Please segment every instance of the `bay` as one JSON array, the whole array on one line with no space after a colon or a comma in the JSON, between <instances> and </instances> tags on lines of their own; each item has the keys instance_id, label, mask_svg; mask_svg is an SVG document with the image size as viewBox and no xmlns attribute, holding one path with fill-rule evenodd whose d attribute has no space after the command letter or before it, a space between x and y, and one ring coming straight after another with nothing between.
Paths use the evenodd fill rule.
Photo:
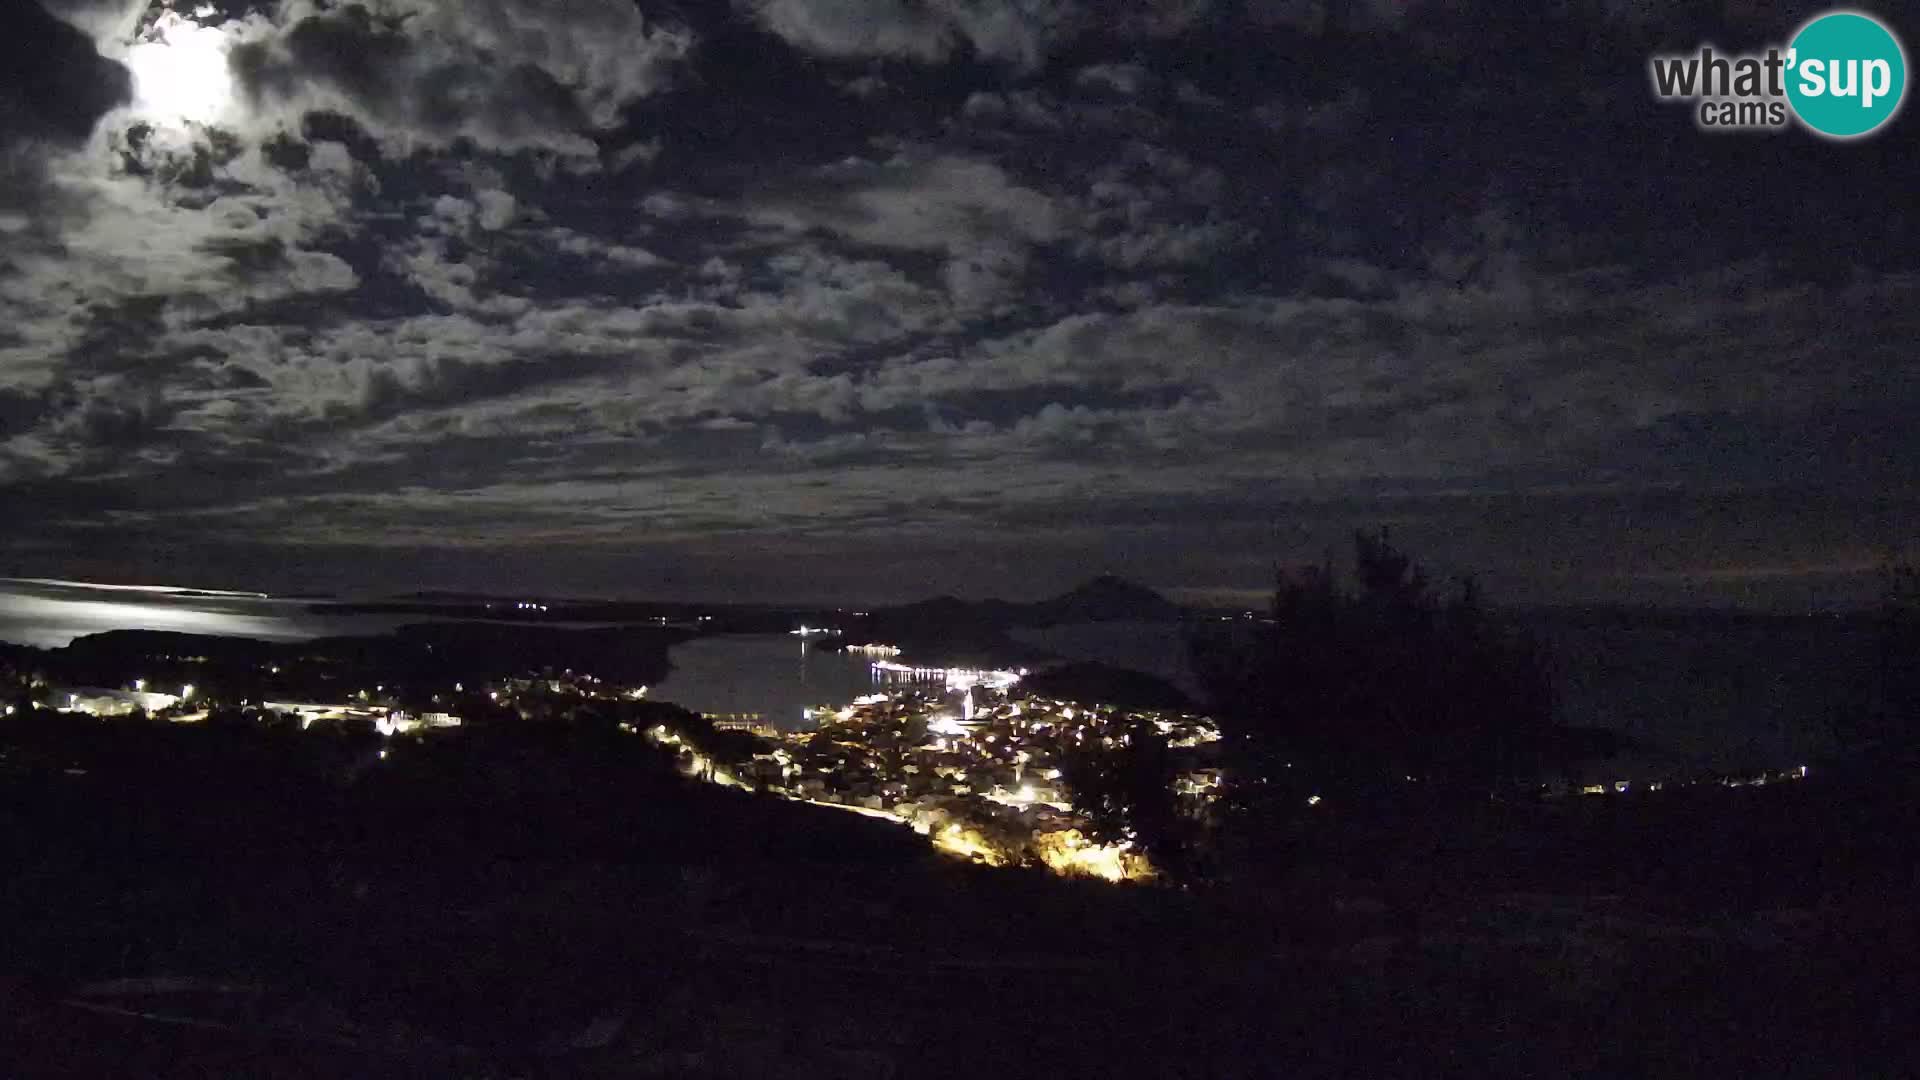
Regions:
<instances>
[{"instance_id":1,"label":"bay","mask_svg":"<svg viewBox=\"0 0 1920 1080\"><path fill-rule=\"evenodd\" d=\"M822 649L794 635L749 634L703 637L675 645L669 653L673 669L663 683L649 689L648 699L670 702L697 712L726 715L759 714L766 722L782 730L801 730L811 726L802 711L817 706L839 706L883 688L867 657Z\"/></svg>"}]
</instances>

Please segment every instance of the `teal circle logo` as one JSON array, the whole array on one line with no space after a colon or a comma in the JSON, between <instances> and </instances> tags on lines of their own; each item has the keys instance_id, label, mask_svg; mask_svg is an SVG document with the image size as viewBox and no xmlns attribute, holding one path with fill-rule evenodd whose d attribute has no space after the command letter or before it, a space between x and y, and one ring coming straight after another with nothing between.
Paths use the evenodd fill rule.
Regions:
<instances>
[{"instance_id":1,"label":"teal circle logo","mask_svg":"<svg viewBox=\"0 0 1920 1080\"><path fill-rule=\"evenodd\" d=\"M1817 133L1841 140L1865 135L1881 127L1896 114L1904 96L1907 58L1899 41L1887 27L1873 17L1855 12L1834 12L1815 18L1803 27L1789 46L1787 97L1800 120Z\"/></svg>"}]
</instances>

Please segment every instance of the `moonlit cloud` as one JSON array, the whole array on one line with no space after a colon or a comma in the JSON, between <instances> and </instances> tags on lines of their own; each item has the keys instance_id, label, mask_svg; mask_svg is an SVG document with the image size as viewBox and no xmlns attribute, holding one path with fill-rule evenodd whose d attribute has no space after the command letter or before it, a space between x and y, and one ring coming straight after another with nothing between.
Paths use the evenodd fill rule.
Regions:
<instances>
[{"instance_id":1,"label":"moonlit cloud","mask_svg":"<svg viewBox=\"0 0 1920 1080\"><path fill-rule=\"evenodd\" d=\"M235 24L230 66L258 124L297 125L304 114L322 109L350 116L395 156L465 141L491 151L544 151L577 168L598 168L596 137L620 128L625 108L672 85L674 71L695 45L694 36L675 24L651 20L626 0L483 0L458 5L432 0L381 0L365 5L288 0Z\"/></svg>"},{"instance_id":2,"label":"moonlit cloud","mask_svg":"<svg viewBox=\"0 0 1920 1080\"><path fill-rule=\"evenodd\" d=\"M1448 569L1481 570L1514 599L1670 594L1759 602L1809 589L1791 567L1844 567L1915 521L1914 365L1917 237L1896 138L1841 150L1775 140L1706 140L1615 78L1640 64L1648 36L1701 30L1634 5L1553 7L1536 39L1583 41L1580 52L1536 71L1493 5L1397 3L756 0L697 6L590 0L142 3L46 0L27 77L0 85L0 520L20 522L3 547L21 573L270 586L558 584L621 591L762 591L776 578L887 599L935 591L1039 593L1097 565L1198 594L1260 587L1274 559L1316 558L1348 528L1388 520ZM1450 56L1482 56L1482 77L1463 81Z\"/></svg>"},{"instance_id":3,"label":"moonlit cloud","mask_svg":"<svg viewBox=\"0 0 1920 1080\"><path fill-rule=\"evenodd\" d=\"M124 61L133 78L135 116L158 123L209 125L218 123L235 108L235 85L227 61L232 39L218 27L199 24L174 12L167 12L126 51Z\"/></svg>"},{"instance_id":4,"label":"moonlit cloud","mask_svg":"<svg viewBox=\"0 0 1920 1080\"><path fill-rule=\"evenodd\" d=\"M897 57L926 62L947 61L958 49L968 49L982 57L1028 69L1037 66L1054 43L1078 30L1087 15L1075 0L933 0L927 3L904 3L899 0L742 0L742 4L767 28L798 47L832 57Z\"/></svg>"}]
</instances>

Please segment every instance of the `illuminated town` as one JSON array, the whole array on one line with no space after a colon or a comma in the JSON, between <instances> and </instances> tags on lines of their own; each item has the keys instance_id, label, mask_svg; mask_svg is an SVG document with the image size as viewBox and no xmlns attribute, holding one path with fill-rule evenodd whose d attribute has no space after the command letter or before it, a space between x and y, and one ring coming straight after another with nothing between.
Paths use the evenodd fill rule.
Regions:
<instances>
[{"instance_id":1,"label":"illuminated town","mask_svg":"<svg viewBox=\"0 0 1920 1080\"><path fill-rule=\"evenodd\" d=\"M1219 785L1219 772L1207 764L1207 747L1220 736L1209 721L1182 713L1142 713L1042 698L1021 689L1023 670L906 664L897 646L868 644L849 650L869 663L875 692L848 703L826 703L805 711L805 731L780 731L757 713L697 715L650 701L647 686L626 686L573 670L443 686L383 683L347 690L342 700L300 700L274 694L275 680L301 674L276 663L253 671L267 691L254 697L225 686L150 689L146 677L115 687L37 684L31 697L60 713L197 725L215 713L265 724L294 724L300 731L357 727L384 740L424 737L463 725L463 713L534 724L597 707L652 720L621 720L620 728L674 749L687 776L893 821L926 837L937 850L990 865L1042 865L1062 873L1117 881L1150 879L1154 870L1129 844L1103 845L1088 841L1062 781L1062 757L1072 750L1108 746L1131 724L1149 722L1193 761L1180 786L1199 813ZM695 749L703 731L731 735L735 751L720 761ZM186 670L201 666L201 657L186 657Z\"/></svg>"},{"instance_id":2,"label":"illuminated town","mask_svg":"<svg viewBox=\"0 0 1920 1080\"><path fill-rule=\"evenodd\" d=\"M765 746L738 770L718 765L664 724L648 730L649 738L681 750L687 773L722 784L750 788L896 821L929 838L942 851L991 865L1039 864L1061 873L1117 881L1150 879L1154 868L1127 843L1105 845L1088 842L1062 782L1061 759L1070 752L1096 745L1112 747L1130 725L1145 720L1193 759L1178 785L1197 815L1220 786L1219 770L1206 766L1206 747L1219 739L1218 730L1205 718L1182 713L1132 712L1111 706L1087 706L1020 693L1020 672L938 668L875 662L876 678L906 682L906 687L868 695L842 707L811 710L814 729L789 734L760 730Z\"/></svg>"},{"instance_id":3,"label":"illuminated town","mask_svg":"<svg viewBox=\"0 0 1920 1080\"><path fill-rule=\"evenodd\" d=\"M620 728L674 751L684 774L699 781L787 798L893 822L920 834L942 853L992 866L1042 866L1061 874L1116 882L1153 880L1157 870L1131 842L1094 843L1066 785L1062 770L1070 754L1118 747L1143 724L1163 738L1176 756L1175 791L1182 812L1204 822L1222 791L1226 776L1218 761L1219 728L1211 719L1182 711L1143 710L1042 696L1022 686L1026 671L900 663L896 645L866 644L845 649L869 658L876 691L844 704L824 704L804 710L802 731L782 731L759 714L687 713L669 707L664 719L621 721ZM384 739L422 736L463 725L461 711L483 710L533 723L596 703L648 703L648 686L624 686L571 669L536 677L512 677L472 687L459 682L431 695L382 684L349 693L346 701L215 700L189 683L161 693L139 678L120 688L43 686L36 691L55 711L109 718L141 716L178 724L199 724L222 704L261 722L296 721L300 730L358 724ZM1687 780L1653 780L1548 784L1541 794L1616 796L1690 785ZM1808 768L1704 778L1704 782L1735 788L1804 779ZM724 756L703 748L702 730L735 737Z\"/></svg>"}]
</instances>

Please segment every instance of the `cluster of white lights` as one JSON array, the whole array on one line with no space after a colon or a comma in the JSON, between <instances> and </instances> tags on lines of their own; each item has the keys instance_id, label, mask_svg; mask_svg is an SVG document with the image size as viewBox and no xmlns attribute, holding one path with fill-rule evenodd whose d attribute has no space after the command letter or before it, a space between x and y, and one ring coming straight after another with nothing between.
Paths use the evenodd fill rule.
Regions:
<instances>
[{"instance_id":1,"label":"cluster of white lights","mask_svg":"<svg viewBox=\"0 0 1920 1080\"><path fill-rule=\"evenodd\" d=\"M995 690L1004 690L1018 683L1021 677L1020 672L1005 670L987 670L960 668L948 668L904 665L885 660L874 662L871 666L876 673L909 680L942 681L949 689L960 690L983 685Z\"/></svg>"},{"instance_id":2,"label":"cluster of white lights","mask_svg":"<svg viewBox=\"0 0 1920 1080\"><path fill-rule=\"evenodd\" d=\"M903 650L897 646L873 643L846 646L845 651L857 654L881 657L895 657L900 656Z\"/></svg>"}]
</instances>

